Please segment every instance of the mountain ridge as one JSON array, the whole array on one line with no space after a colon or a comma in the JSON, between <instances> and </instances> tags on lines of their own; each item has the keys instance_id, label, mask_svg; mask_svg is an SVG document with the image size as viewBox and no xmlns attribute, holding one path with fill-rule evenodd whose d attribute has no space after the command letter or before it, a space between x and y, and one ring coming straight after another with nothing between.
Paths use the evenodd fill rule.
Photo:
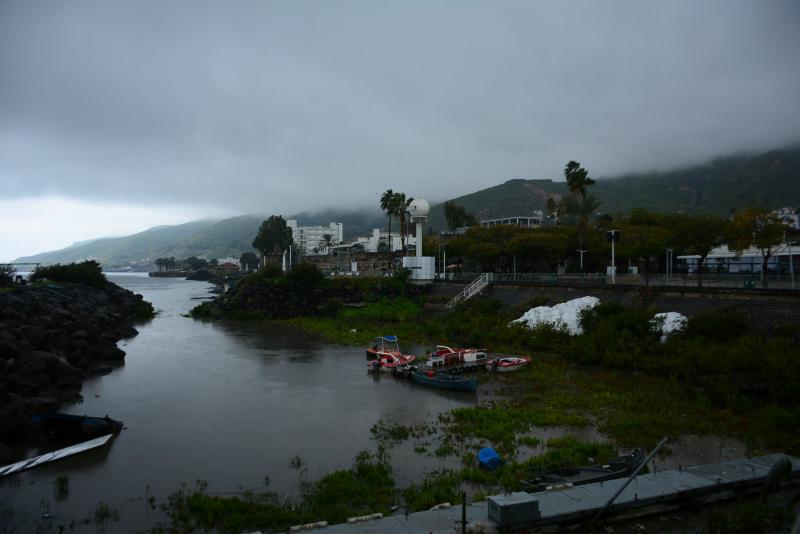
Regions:
<instances>
[{"instance_id":1,"label":"mountain ridge","mask_svg":"<svg viewBox=\"0 0 800 534\"><path fill-rule=\"evenodd\" d=\"M639 207L662 212L702 213L726 216L733 210L750 205L774 208L800 205L800 145L764 152L753 156L740 154L716 158L704 164L663 172L627 173L618 177L599 178L590 190L601 201L600 212L613 214ZM62 263L94 258L107 268L149 265L157 257L181 257L196 256L210 258L237 257L243 252L252 250L250 244L266 215L240 215L224 219L205 219L177 225L160 225L129 236L85 240L61 249L18 258L16 262ZM569 193L564 182L542 179L512 179L453 199L480 220L512 216L535 216L538 211L544 211L548 197L558 198ZM373 227L387 228L387 216L377 208L377 198L375 208L308 211L286 216L287 219L297 219L301 225L326 225L332 221L343 222L346 239L370 233ZM432 206L427 227L433 232L446 229L442 202Z\"/></svg>"}]
</instances>

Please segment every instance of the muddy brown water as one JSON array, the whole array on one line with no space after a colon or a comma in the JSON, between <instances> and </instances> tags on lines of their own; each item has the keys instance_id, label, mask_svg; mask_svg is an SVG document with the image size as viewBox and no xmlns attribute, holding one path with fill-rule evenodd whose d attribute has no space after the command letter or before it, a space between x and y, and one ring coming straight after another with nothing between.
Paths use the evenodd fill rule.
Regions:
<instances>
[{"instance_id":1,"label":"muddy brown water","mask_svg":"<svg viewBox=\"0 0 800 534\"><path fill-rule=\"evenodd\" d=\"M110 374L83 382L83 401L63 408L63 412L111 417L124 421L126 427L110 446L0 479L0 532L58 531L60 525L95 532L97 523L79 524L80 520L90 518L101 501L119 513L120 521L109 525L108 530L125 532L149 529L165 519L148 505L148 496L161 503L184 483L192 487L197 479L208 481L210 493L226 494L263 490L268 476L270 491L296 496L301 481L312 481L334 470L350 467L358 451L378 449L369 429L380 420L407 425L434 421L436 415L458 407L476 405L481 396L436 390L392 378L367 374L363 350L331 344L319 336L280 326L206 323L182 316L209 294L210 284L174 278L151 278L140 274L110 275L112 281L144 296L160 312L154 321L139 327L140 335L119 344L127 353L125 363ZM390 449L395 475L401 485L419 479L432 469L458 466L458 460L414 452L415 439ZM56 495L56 478L68 477L68 495ZM703 443L701 448L717 457L719 451L715 443ZM727 444L724 456L737 453L738 444ZM691 452L680 459L684 465L693 460ZM403 347L420 352L421 347Z\"/></svg>"}]
</instances>

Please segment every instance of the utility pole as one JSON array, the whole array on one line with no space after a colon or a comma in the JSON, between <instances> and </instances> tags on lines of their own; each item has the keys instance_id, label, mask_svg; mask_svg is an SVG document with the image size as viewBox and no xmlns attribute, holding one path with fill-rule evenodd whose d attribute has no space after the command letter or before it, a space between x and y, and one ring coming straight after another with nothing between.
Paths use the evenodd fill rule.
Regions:
<instances>
[{"instance_id":1,"label":"utility pole","mask_svg":"<svg viewBox=\"0 0 800 534\"><path fill-rule=\"evenodd\" d=\"M665 248L665 279L667 284L669 284L671 277L672 272L673 252L673 248Z\"/></svg>"},{"instance_id":2,"label":"utility pole","mask_svg":"<svg viewBox=\"0 0 800 534\"><path fill-rule=\"evenodd\" d=\"M444 279L447 280L447 245L445 245L443 250L442 251L442 255L444 258L441 263L444 263Z\"/></svg>"},{"instance_id":3,"label":"utility pole","mask_svg":"<svg viewBox=\"0 0 800 534\"><path fill-rule=\"evenodd\" d=\"M794 291L797 289L793 263L792 247L792 243L786 241L786 233L785 230L783 234L784 238L784 243L786 243L788 247L789 259L789 263L791 286Z\"/></svg>"},{"instance_id":4,"label":"utility pole","mask_svg":"<svg viewBox=\"0 0 800 534\"><path fill-rule=\"evenodd\" d=\"M580 263L579 268L580 272L583 272L583 254L587 252L587 250L581 250L579 249L575 251L580 253Z\"/></svg>"},{"instance_id":5,"label":"utility pole","mask_svg":"<svg viewBox=\"0 0 800 534\"><path fill-rule=\"evenodd\" d=\"M611 283L615 284L616 267L615 264L615 242L620 239L620 230L611 230L607 232L607 240L611 242Z\"/></svg>"}]
</instances>

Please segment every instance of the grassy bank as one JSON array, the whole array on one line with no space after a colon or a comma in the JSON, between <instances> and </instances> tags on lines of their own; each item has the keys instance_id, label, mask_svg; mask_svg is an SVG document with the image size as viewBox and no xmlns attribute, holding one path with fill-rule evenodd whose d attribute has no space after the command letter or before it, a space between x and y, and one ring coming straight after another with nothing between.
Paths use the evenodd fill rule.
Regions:
<instances>
[{"instance_id":1,"label":"grassy bank","mask_svg":"<svg viewBox=\"0 0 800 534\"><path fill-rule=\"evenodd\" d=\"M557 327L530 328L508 324L532 306L550 304L538 298L516 308L505 308L492 299L477 298L451 312L441 311L441 303L424 295L382 295L363 285L363 306L337 306L330 314L282 319L280 323L323 334L338 343L363 347L377 335L397 334L402 342L482 347L494 352L532 355L532 363L514 374L480 374L482 397L480 405L452 410L425 424L409 427L380 421L373 428L373 436L383 448L411 440L416 454L457 458L458 469L439 469L407 488L385 487L384 492L413 512L443 502L459 502L461 489L467 484L474 498L508 489L518 490L533 468L563 461L578 465L602 461L622 449L651 448L662 436L709 435L740 439L752 454L790 450L800 439L800 340L795 328L778 328L768 336L751 328L747 319L733 311L704 312L692 318L684 331L663 341L651 322L653 311L604 303L583 317L584 334L572 337ZM475 455L482 446L494 446L507 461L502 469L491 473L475 468ZM597 443L583 442L570 435L580 433L597 435ZM355 507L349 513L383 510L374 503ZM294 523L328 518L302 514L292 516ZM549 429L564 437L544 439L542 429ZM537 453L526 461L520 458L523 449ZM291 510L303 510L304 503L293 503ZM663 451L670 454L670 444Z\"/></svg>"},{"instance_id":2,"label":"grassy bank","mask_svg":"<svg viewBox=\"0 0 800 534\"><path fill-rule=\"evenodd\" d=\"M491 351L533 355L533 363L527 369L507 376L482 377L482 383L495 381L503 400L492 404L453 412L443 423L455 437L479 440L511 452L533 427L594 425L622 446L649 446L665 435L676 437L682 434L717 434L742 439L754 450L782 450L800 441L800 350L795 329L779 328L770 338L752 330L745 317L731 311L704 312L691 319L685 331L662 342L650 322L654 312L605 303L584 317L585 333L576 337L548 326L535 329L508 324L531 306L543 304L535 300L515 309L505 309L491 299L479 298L450 313L426 311L425 299L396 298L368 302L364 308L343 308L335 316L320 318L301 317L284 321L292 326L321 333L339 343L363 346L376 335L392 333L404 341L432 345L436 343L485 347Z\"/></svg>"},{"instance_id":3,"label":"grassy bank","mask_svg":"<svg viewBox=\"0 0 800 534\"><path fill-rule=\"evenodd\" d=\"M546 452L524 462L507 462L496 471L488 472L471 466L458 470L437 470L410 486L398 487L385 449L379 448L378 454L359 453L351 468L332 472L315 482L303 484L301 497L294 499L284 499L266 489L232 497L213 495L204 481L198 481L193 488L183 487L169 496L162 506L171 524L162 527L162 531L187 532L213 530L223 532L241 532L249 530L286 531L292 525L323 521L333 524L345 522L348 517L377 513L389 514L398 509L416 512L444 502L460 503L462 483L467 482L472 488L470 500L481 500L485 495L509 489L519 489L537 468L567 461L578 465L593 461L601 462L614 454L613 445L582 442L573 438L548 440Z\"/></svg>"}]
</instances>

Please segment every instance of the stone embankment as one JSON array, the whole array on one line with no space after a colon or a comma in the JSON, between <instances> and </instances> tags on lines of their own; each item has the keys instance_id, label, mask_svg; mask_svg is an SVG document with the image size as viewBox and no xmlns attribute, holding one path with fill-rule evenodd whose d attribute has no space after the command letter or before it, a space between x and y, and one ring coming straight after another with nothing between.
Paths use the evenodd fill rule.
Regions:
<instances>
[{"instance_id":1,"label":"stone embankment","mask_svg":"<svg viewBox=\"0 0 800 534\"><path fill-rule=\"evenodd\" d=\"M138 335L133 325L136 321L153 317L153 308L142 297L109 282L102 290L78 284L51 284L38 287L27 286L0 294L0 442L12 435L25 423L26 415L57 410L61 402L77 400L82 380L87 377L108 372L112 363L122 361L126 353L117 347L116 341Z\"/></svg>"}]
</instances>

